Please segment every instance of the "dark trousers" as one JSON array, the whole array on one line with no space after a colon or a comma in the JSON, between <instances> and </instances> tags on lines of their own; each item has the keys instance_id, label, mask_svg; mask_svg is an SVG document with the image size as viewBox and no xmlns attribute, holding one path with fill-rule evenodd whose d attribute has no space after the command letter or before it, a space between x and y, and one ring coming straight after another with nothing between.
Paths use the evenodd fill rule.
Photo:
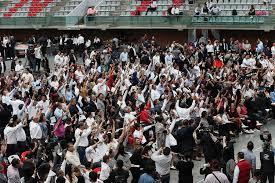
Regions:
<instances>
[{"instance_id":1,"label":"dark trousers","mask_svg":"<svg viewBox=\"0 0 275 183\"><path fill-rule=\"evenodd\" d=\"M26 150L26 142L24 141L18 141L17 144L17 152L20 154Z\"/></svg>"},{"instance_id":2,"label":"dark trousers","mask_svg":"<svg viewBox=\"0 0 275 183\"><path fill-rule=\"evenodd\" d=\"M7 157L11 155L15 155L17 151L17 144L7 144L7 148L6 153Z\"/></svg>"},{"instance_id":3,"label":"dark trousers","mask_svg":"<svg viewBox=\"0 0 275 183\"><path fill-rule=\"evenodd\" d=\"M130 170L132 174L133 177L132 182L133 183L138 183L140 176L141 173L140 168L135 167L131 167Z\"/></svg>"},{"instance_id":4,"label":"dark trousers","mask_svg":"<svg viewBox=\"0 0 275 183\"><path fill-rule=\"evenodd\" d=\"M269 183L274 183L274 173L267 174L263 173L262 176L262 178L261 183L266 183L267 182L267 178Z\"/></svg>"},{"instance_id":5,"label":"dark trousers","mask_svg":"<svg viewBox=\"0 0 275 183\"><path fill-rule=\"evenodd\" d=\"M170 174L166 174L168 175L164 175L160 177L161 183L169 183L170 181Z\"/></svg>"},{"instance_id":6,"label":"dark trousers","mask_svg":"<svg viewBox=\"0 0 275 183\"><path fill-rule=\"evenodd\" d=\"M82 165L86 163L85 151L86 147L78 146L77 149L79 156L80 161Z\"/></svg>"}]
</instances>

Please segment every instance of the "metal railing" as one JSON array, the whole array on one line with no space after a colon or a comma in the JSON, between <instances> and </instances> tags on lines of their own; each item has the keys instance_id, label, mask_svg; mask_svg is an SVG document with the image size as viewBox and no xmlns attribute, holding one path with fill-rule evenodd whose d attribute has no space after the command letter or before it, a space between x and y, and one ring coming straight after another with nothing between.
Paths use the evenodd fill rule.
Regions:
<instances>
[{"instance_id":1,"label":"metal railing","mask_svg":"<svg viewBox=\"0 0 275 183\"><path fill-rule=\"evenodd\" d=\"M151 27L168 28L180 26L184 28L193 28L203 26L211 26L211 25L228 27L232 28L245 27L252 27L256 28L262 26L272 26L275 19L275 16L191 16L184 15L180 16L94 16L90 17L74 16L66 16L62 17L58 16L34 17L0 17L0 27L29 28L45 28L49 27L58 28L74 26L77 27L91 27L106 26L111 28L122 27ZM84 18L84 23L79 25L75 25L75 22L79 22L79 21Z\"/></svg>"}]
</instances>

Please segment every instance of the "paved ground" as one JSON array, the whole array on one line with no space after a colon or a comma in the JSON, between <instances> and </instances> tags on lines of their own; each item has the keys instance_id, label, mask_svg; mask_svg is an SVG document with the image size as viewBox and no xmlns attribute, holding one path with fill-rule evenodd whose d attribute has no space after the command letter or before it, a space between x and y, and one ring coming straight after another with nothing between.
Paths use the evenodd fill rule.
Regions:
<instances>
[{"instance_id":1,"label":"paved ground","mask_svg":"<svg viewBox=\"0 0 275 183\"><path fill-rule=\"evenodd\" d=\"M254 147L255 147L254 151L257 156L257 162L256 160L257 168L260 168L259 152L263 149L261 148L262 142L260 139L260 132L256 132L253 134L243 134L236 138L236 142L234 146L235 150L235 154L244 148L245 148L248 141L253 141L254 143ZM204 160L200 160L202 161L194 161L195 166L193 170L194 182L195 183L199 183L203 182L204 176L199 174L199 169L203 166L204 162ZM271 133L273 138L274 136L275 138L275 121L273 120L271 121L269 121L266 125L262 127L262 130L269 130ZM170 183L177 183L178 181L178 175L177 171L173 170L172 170ZM53 63L53 57L52 57L48 59L51 67L52 67ZM9 71L10 67L10 61L6 61L7 68ZM25 59L19 59L22 60L23 64L25 63ZM78 63L79 63L83 62L79 59Z\"/></svg>"}]
</instances>

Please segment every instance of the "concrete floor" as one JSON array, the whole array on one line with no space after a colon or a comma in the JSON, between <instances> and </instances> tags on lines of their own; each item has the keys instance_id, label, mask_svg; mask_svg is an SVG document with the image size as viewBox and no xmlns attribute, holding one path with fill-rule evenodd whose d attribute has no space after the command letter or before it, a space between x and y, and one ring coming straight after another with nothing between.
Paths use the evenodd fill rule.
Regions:
<instances>
[{"instance_id":1,"label":"concrete floor","mask_svg":"<svg viewBox=\"0 0 275 183\"><path fill-rule=\"evenodd\" d=\"M260 168L260 165L259 154L262 149L261 144L262 146L262 142L260 139L260 132L256 132L253 134L243 134L236 138L236 142L234 145L235 150L235 154L236 154L243 149L246 148L247 142L250 141L254 142L254 151L257 157L256 164L257 164L257 168ZM205 163L204 159L200 161L194 161L195 166L193 170L194 183L200 183L204 181L204 175L200 175L199 172L200 168L203 167L204 161ZM262 127L262 130L267 130L271 131L272 137L275 137L275 121L273 120L272 120ZM176 170L172 170L171 173L171 179L170 183L177 183L178 181L178 173ZM50 57L49 60L50 67L52 68L53 62L53 57ZM6 61L6 65L8 70L10 69L10 61ZM24 65L25 63L25 59L23 58L24 59L20 59ZM78 63L82 63L82 62L79 58Z\"/></svg>"}]
</instances>

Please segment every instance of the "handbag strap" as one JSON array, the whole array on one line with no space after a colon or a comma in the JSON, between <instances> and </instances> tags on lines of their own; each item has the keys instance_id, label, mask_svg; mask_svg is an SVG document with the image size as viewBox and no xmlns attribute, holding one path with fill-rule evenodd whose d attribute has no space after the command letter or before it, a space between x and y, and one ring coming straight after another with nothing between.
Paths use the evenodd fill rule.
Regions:
<instances>
[{"instance_id":1,"label":"handbag strap","mask_svg":"<svg viewBox=\"0 0 275 183\"><path fill-rule=\"evenodd\" d=\"M221 183L221 182L214 173L212 173L216 179L217 179L219 183Z\"/></svg>"}]
</instances>

